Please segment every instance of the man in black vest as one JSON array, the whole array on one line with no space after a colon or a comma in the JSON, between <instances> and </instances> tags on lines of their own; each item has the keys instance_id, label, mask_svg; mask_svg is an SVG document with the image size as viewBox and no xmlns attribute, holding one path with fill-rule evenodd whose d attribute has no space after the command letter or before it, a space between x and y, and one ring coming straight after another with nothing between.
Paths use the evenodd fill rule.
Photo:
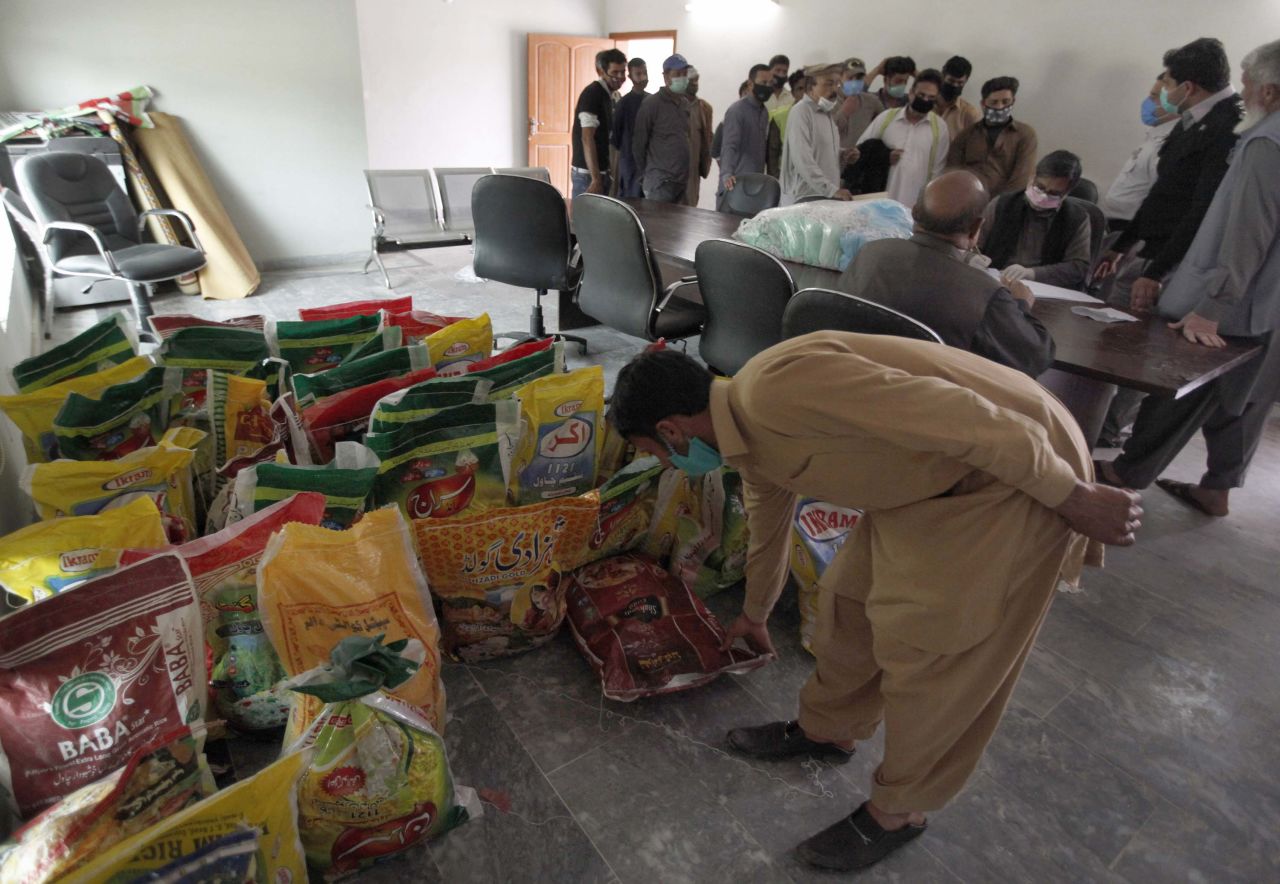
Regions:
<instances>
[{"instance_id":1,"label":"man in black vest","mask_svg":"<svg viewBox=\"0 0 1280 884\"><path fill-rule=\"evenodd\" d=\"M1023 191L1001 195L987 205L981 249L991 260L991 266L1001 271L1001 278L1006 284L1028 279L1069 289L1083 288L1092 258L1090 214L1085 205L1067 196L1082 176L1080 159L1070 151L1058 150L1046 155L1038 162L1032 182Z\"/></svg>"},{"instance_id":2,"label":"man in black vest","mask_svg":"<svg viewBox=\"0 0 1280 884\"><path fill-rule=\"evenodd\" d=\"M957 170L943 174L927 184L914 208L915 228L911 240L883 239L863 246L840 280L841 290L882 304L930 326L948 345L963 349L1036 377L1050 367L1055 352L1052 337L1030 311L1034 298L1025 284L1015 281L1006 285L984 271L986 260L975 250L988 197L980 180L969 171Z\"/></svg>"}]
</instances>

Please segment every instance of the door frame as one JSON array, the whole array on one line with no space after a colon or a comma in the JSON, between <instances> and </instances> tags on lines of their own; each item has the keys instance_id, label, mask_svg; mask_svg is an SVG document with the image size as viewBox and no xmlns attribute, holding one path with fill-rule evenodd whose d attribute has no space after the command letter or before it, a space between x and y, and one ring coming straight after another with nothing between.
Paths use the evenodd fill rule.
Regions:
<instances>
[{"instance_id":1,"label":"door frame","mask_svg":"<svg viewBox=\"0 0 1280 884\"><path fill-rule=\"evenodd\" d=\"M612 39L616 42L626 40L662 38L671 37L673 48L673 52L678 51L677 46L677 30L653 30L649 31L617 32L607 34L608 38Z\"/></svg>"}]
</instances>

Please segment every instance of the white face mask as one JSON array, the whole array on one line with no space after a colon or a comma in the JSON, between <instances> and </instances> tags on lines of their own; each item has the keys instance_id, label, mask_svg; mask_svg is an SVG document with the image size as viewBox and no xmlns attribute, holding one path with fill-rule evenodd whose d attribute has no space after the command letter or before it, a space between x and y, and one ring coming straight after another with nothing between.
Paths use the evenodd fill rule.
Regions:
<instances>
[{"instance_id":1,"label":"white face mask","mask_svg":"<svg viewBox=\"0 0 1280 884\"><path fill-rule=\"evenodd\" d=\"M824 97L819 99L817 103L819 110L825 113L829 113L834 110L837 105L836 99Z\"/></svg>"}]
</instances>

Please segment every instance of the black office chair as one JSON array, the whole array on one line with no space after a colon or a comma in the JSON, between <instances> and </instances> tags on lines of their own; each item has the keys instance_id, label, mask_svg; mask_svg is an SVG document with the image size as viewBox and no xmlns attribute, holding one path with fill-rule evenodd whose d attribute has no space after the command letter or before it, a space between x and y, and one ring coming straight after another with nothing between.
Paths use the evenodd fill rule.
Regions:
<instances>
[{"instance_id":1,"label":"black office chair","mask_svg":"<svg viewBox=\"0 0 1280 884\"><path fill-rule=\"evenodd\" d=\"M777 207L781 198L781 185L777 179L762 173L752 173L736 177L734 189L726 191L723 208L726 212L743 217L750 218L764 210Z\"/></svg>"},{"instance_id":2,"label":"black office chair","mask_svg":"<svg viewBox=\"0 0 1280 884\"><path fill-rule=\"evenodd\" d=\"M782 340L782 321L784 311L795 290L790 273L777 258L753 246L730 240L719 239L702 242L696 249L695 262L698 283L707 312L707 317L699 342L699 355L719 374L733 375L754 355Z\"/></svg>"},{"instance_id":3,"label":"black office chair","mask_svg":"<svg viewBox=\"0 0 1280 884\"><path fill-rule=\"evenodd\" d=\"M51 152L24 157L15 168L19 189L41 230L41 236L54 274L101 279L120 279L128 284L142 336L153 338L145 319L152 314L150 298L156 283L171 280L204 267L206 258L188 215L175 209L149 209L139 215L104 161L89 153ZM142 230L149 215L169 215L179 218L193 247L142 242Z\"/></svg>"},{"instance_id":4,"label":"black office chair","mask_svg":"<svg viewBox=\"0 0 1280 884\"><path fill-rule=\"evenodd\" d=\"M686 338L698 333L706 319L706 311L701 305L677 296L677 290L697 283L696 276L685 277L669 285L665 285L655 257L648 244L642 224L633 210L622 201L601 195L582 194L573 201L574 226L582 256L584 273L579 292L579 307L586 314L601 323L624 333L649 340Z\"/></svg>"},{"instance_id":5,"label":"black office chair","mask_svg":"<svg viewBox=\"0 0 1280 884\"><path fill-rule=\"evenodd\" d=\"M783 340L822 330L835 330L868 334L891 335L907 338L943 343L941 337L926 325L895 310L850 294L819 288L809 288L796 293L788 303L783 315L782 326Z\"/></svg>"},{"instance_id":6,"label":"black office chair","mask_svg":"<svg viewBox=\"0 0 1280 884\"><path fill-rule=\"evenodd\" d=\"M573 251L565 200L550 183L533 178L507 174L491 174L477 179L471 194L471 213L474 226L474 272L478 277L536 290L536 296L528 332L500 332L494 338L539 339L547 336L540 299L550 290L573 292L579 282L582 272L573 262ZM588 341L578 336L556 333L555 337L577 343L586 354Z\"/></svg>"},{"instance_id":7,"label":"black office chair","mask_svg":"<svg viewBox=\"0 0 1280 884\"><path fill-rule=\"evenodd\" d=\"M1089 179L1082 177L1068 194L1069 197L1073 197L1092 204L1097 204L1099 197L1099 192L1096 184Z\"/></svg>"},{"instance_id":8,"label":"black office chair","mask_svg":"<svg viewBox=\"0 0 1280 884\"><path fill-rule=\"evenodd\" d=\"M1083 207L1088 213L1090 221L1091 235L1090 267L1085 282L1080 289L1088 292L1092 286L1092 278L1094 270L1102 258L1104 250L1104 243L1107 237L1107 220L1102 209L1094 203L1075 197L1066 198L1073 201Z\"/></svg>"}]
</instances>

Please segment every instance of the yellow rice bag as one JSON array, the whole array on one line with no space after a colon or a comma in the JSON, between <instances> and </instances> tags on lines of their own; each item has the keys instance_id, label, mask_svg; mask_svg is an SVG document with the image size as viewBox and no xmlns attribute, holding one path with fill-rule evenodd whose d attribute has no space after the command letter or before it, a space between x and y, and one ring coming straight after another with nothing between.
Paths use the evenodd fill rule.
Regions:
<instances>
[{"instance_id":1,"label":"yellow rice bag","mask_svg":"<svg viewBox=\"0 0 1280 884\"><path fill-rule=\"evenodd\" d=\"M215 370L209 372L207 401L214 441L215 466L219 467L235 458L254 455L275 437L275 426L270 417L271 402L267 394L267 382Z\"/></svg>"},{"instance_id":2,"label":"yellow rice bag","mask_svg":"<svg viewBox=\"0 0 1280 884\"><path fill-rule=\"evenodd\" d=\"M296 800L297 782L310 755L305 751L288 754L246 780L242 780L118 844L97 857L66 880L82 884L104 884L137 880L179 858L196 852L202 845L237 831L246 825L262 830L257 857L257 881L275 884L300 884L307 880L305 860L299 837Z\"/></svg>"},{"instance_id":3,"label":"yellow rice bag","mask_svg":"<svg viewBox=\"0 0 1280 884\"><path fill-rule=\"evenodd\" d=\"M38 601L114 569L119 562L121 550L135 547L158 548L168 545L161 514L151 496L142 496L121 507L107 510L97 515L76 516L39 522L0 538L0 587L26 602Z\"/></svg>"},{"instance_id":4,"label":"yellow rice bag","mask_svg":"<svg viewBox=\"0 0 1280 884\"><path fill-rule=\"evenodd\" d=\"M183 543L196 537L196 508L192 485L191 466L195 453L193 449L206 434L193 428L183 427L169 430L158 445L137 450L120 459L111 461L83 461L65 460L29 465L19 483L33 499L41 519L94 515L123 505L141 496L151 497L161 511L170 543ZM191 443L191 447L174 444L175 438Z\"/></svg>"},{"instance_id":5,"label":"yellow rice bag","mask_svg":"<svg viewBox=\"0 0 1280 884\"><path fill-rule=\"evenodd\" d=\"M517 505L525 505L582 494L596 487L598 467L603 446L604 402L604 376L602 367L597 365L532 381L515 393L520 405L520 439L512 461L508 490L509 501Z\"/></svg>"},{"instance_id":6,"label":"yellow rice bag","mask_svg":"<svg viewBox=\"0 0 1280 884\"><path fill-rule=\"evenodd\" d=\"M445 729L445 693L440 678L439 631L431 599L406 521L396 507L373 510L347 530L333 530L297 523L288 524L271 538L257 570L258 606L262 624L287 673L295 676L328 662L332 648L347 636L385 635L386 642L417 638L426 650L426 660L414 675L391 694L419 708L439 734ZM316 697L295 697L285 738L287 745L309 726L324 704Z\"/></svg>"},{"instance_id":7,"label":"yellow rice bag","mask_svg":"<svg viewBox=\"0 0 1280 884\"><path fill-rule=\"evenodd\" d=\"M155 365L148 357L137 356L103 371L72 378L30 393L0 396L0 409L6 413L22 433L28 462L40 464L57 458L56 440L53 433L53 422L69 393L74 392L96 398L107 388L134 379Z\"/></svg>"},{"instance_id":8,"label":"yellow rice bag","mask_svg":"<svg viewBox=\"0 0 1280 884\"><path fill-rule=\"evenodd\" d=\"M430 363L441 375L465 374L468 365L489 358L492 352L493 336L490 316L486 313L478 317L456 322L426 337L424 342L428 348Z\"/></svg>"}]
</instances>

